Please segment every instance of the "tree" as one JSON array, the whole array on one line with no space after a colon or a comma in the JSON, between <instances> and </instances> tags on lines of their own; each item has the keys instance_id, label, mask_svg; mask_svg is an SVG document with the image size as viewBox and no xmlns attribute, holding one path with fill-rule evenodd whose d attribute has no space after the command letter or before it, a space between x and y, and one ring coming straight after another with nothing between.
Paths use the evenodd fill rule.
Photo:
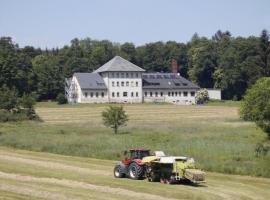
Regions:
<instances>
[{"instance_id":1,"label":"tree","mask_svg":"<svg viewBox=\"0 0 270 200\"><path fill-rule=\"evenodd\" d=\"M23 96L21 95L25 92L29 93L34 90L35 82L32 69L31 60L34 56L40 53L40 51L35 51L33 47L27 47L20 49L18 45L13 43L11 37L1 37L0 40L0 86L5 85L10 89L15 88L19 96Z\"/></svg>"},{"instance_id":2,"label":"tree","mask_svg":"<svg viewBox=\"0 0 270 200\"><path fill-rule=\"evenodd\" d=\"M263 30L260 37L259 54L260 52L261 63L264 73L265 76L270 76L270 46L269 35L267 30Z\"/></svg>"},{"instance_id":3,"label":"tree","mask_svg":"<svg viewBox=\"0 0 270 200\"><path fill-rule=\"evenodd\" d=\"M38 55L32 60L33 68L35 74L37 78L37 90L38 98L41 99L55 99L57 95L58 94L64 90L64 75L62 71L62 68L60 64L57 56L50 56Z\"/></svg>"},{"instance_id":4,"label":"tree","mask_svg":"<svg viewBox=\"0 0 270 200\"><path fill-rule=\"evenodd\" d=\"M248 90L241 105L240 113L241 117L245 120L251 121L255 121L258 126L267 133L268 137L269 140L270 138L270 77L265 77L258 80L257 80L255 84Z\"/></svg>"},{"instance_id":5,"label":"tree","mask_svg":"<svg viewBox=\"0 0 270 200\"><path fill-rule=\"evenodd\" d=\"M123 108L123 106L110 106L107 110L102 112L103 121L104 125L113 129L115 134L119 133L118 132L118 128L121 126L124 126L128 120L128 117Z\"/></svg>"},{"instance_id":6,"label":"tree","mask_svg":"<svg viewBox=\"0 0 270 200\"><path fill-rule=\"evenodd\" d=\"M189 72L188 72L191 79L201 87L206 88L212 88L214 85L214 80L213 76L214 72L217 67L217 55L215 51L214 44L213 42L203 37L201 38L197 38L197 36L193 37L190 44L190 48L188 52L189 62Z\"/></svg>"},{"instance_id":7,"label":"tree","mask_svg":"<svg viewBox=\"0 0 270 200\"><path fill-rule=\"evenodd\" d=\"M8 87L4 86L1 88L0 89L0 109L5 110L9 112L17 108L18 108L18 98L17 93L14 89L10 90Z\"/></svg>"}]
</instances>

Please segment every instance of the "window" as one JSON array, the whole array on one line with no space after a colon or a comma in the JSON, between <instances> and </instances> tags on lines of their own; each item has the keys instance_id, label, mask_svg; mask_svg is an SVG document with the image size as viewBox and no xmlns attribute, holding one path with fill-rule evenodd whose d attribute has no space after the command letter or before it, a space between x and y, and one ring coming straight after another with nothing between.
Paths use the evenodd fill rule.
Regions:
<instances>
[{"instance_id":1,"label":"window","mask_svg":"<svg viewBox=\"0 0 270 200\"><path fill-rule=\"evenodd\" d=\"M111 75L112 78L114 78L114 72L112 72Z\"/></svg>"},{"instance_id":2,"label":"window","mask_svg":"<svg viewBox=\"0 0 270 200\"><path fill-rule=\"evenodd\" d=\"M128 95L128 93L127 92L123 92L123 97L127 97Z\"/></svg>"},{"instance_id":3,"label":"window","mask_svg":"<svg viewBox=\"0 0 270 200\"><path fill-rule=\"evenodd\" d=\"M188 92L184 91L186 92L183 92L183 93L185 97L188 96Z\"/></svg>"},{"instance_id":4,"label":"window","mask_svg":"<svg viewBox=\"0 0 270 200\"><path fill-rule=\"evenodd\" d=\"M189 94L191 94L191 96L195 96L195 92L193 91Z\"/></svg>"},{"instance_id":5,"label":"window","mask_svg":"<svg viewBox=\"0 0 270 200\"><path fill-rule=\"evenodd\" d=\"M86 98L88 94L87 93L86 91L84 94L84 95Z\"/></svg>"},{"instance_id":6,"label":"window","mask_svg":"<svg viewBox=\"0 0 270 200\"><path fill-rule=\"evenodd\" d=\"M163 96L163 92L160 92L160 96L162 97Z\"/></svg>"},{"instance_id":7,"label":"window","mask_svg":"<svg viewBox=\"0 0 270 200\"><path fill-rule=\"evenodd\" d=\"M172 93L168 92L168 96L172 95L170 94Z\"/></svg>"},{"instance_id":8,"label":"window","mask_svg":"<svg viewBox=\"0 0 270 200\"><path fill-rule=\"evenodd\" d=\"M131 97L133 97L134 96L132 91L131 93Z\"/></svg>"},{"instance_id":9,"label":"window","mask_svg":"<svg viewBox=\"0 0 270 200\"><path fill-rule=\"evenodd\" d=\"M131 87L134 87L134 83L135 82L131 81Z\"/></svg>"},{"instance_id":10,"label":"window","mask_svg":"<svg viewBox=\"0 0 270 200\"><path fill-rule=\"evenodd\" d=\"M129 82L127 80L126 85L127 86L129 86Z\"/></svg>"},{"instance_id":11,"label":"window","mask_svg":"<svg viewBox=\"0 0 270 200\"><path fill-rule=\"evenodd\" d=\"M116 77L119 78L119 73L116 73Z\"/></svg>"},{"instance_id":12,"label":"window","mask_svg":"<svg viewBox=\"0 0 270 200\"><path fill-rule=\"evenodd\" d=\"M139 76L137 72L136 75L137 79Z\"/></svg>"},{"instance_id":13,"label":"window","mask_svg":"<svg viewBox=\"0 0 270 200\"><path fill-rule=\"evenodd\" d=\"M92 93L91 91L90 96L93 97L93 92Z\"/></svg>"},{"instance_id":14,"label":"window","mask_svg":"<svg viewBox=\"0 0 270 200\"><path fill-rule=\"evenodd\" d=\"M98 91L97 93L96 91L96 97L100 96L99 95Z\"/></svg>"},{"instance_id":15,"label":"window","mask_svg":"<svg viewBox=\"0 0 270 200\"><path fill-rule=\"evenodd\" d=\"M152 97L152 92L150 92L150 97Z\"/></svg>"},{"instance_id":16,"label":"window","mask_svg":"<svg viewBox=\"0 0 270 200\"><path fill-rule=\"evenodd\" d=\"M124 73L121 73L121 77L124 78Z\"/></svg>"},{"instance_id":17,"label":"window","mask_svg":"<svg viewBox=\"0 0 270 200\"><path fill-rule=\"evenodd\" d=\"M174 92L172 92L172 96L174 96Z\"/></svg>"},{"instance_id":18,"label":"window","mask_svg":"<svg viewBox=\"0 0 270 200\"><path fill-rule=\"evenodd\" d=\"M117 87L119 87L119 82L117 80Z\"/></svg>"},{"instance_id":19,"label":"window","mask_svg":"<svg viewBox=\"0 0 270 200\"><path fill-rule=\"evenodd\" d=\"M155 92L155 96L158 97L158 92Z\"/></svg>"},{"instance_id":20,"label":"window","mask_svg":"<svg viewBox=\"0 0 270 200\"><path fill-rule=\"evenodd\" d=\"M136 87L138 87L138 82L136 82Z\"/></svg>"},{"instance_id":21,"label":"window","mask_svg":"<svg viewBox=\"0 0 270 200\"><path fill-rule=\"evenodd\" d=\"M147 97L147 92L146 93L145 91L144 96Z\"/></svg>"},{"instance_id":22,"label":"window","mask_svg":"<svg viewBox=\"0 0 270 200\"><path fill-rule=\"evenodd\" d=\"M177 92L175 92L175 96L177 96Z\"/></svg>"},{"instance_id":23,"label":"window","mask_svg":"<svg viewBox=\"0 0 270 200\"><path fill-rule=\"evenodd\" d=\"M136 97L138 97L138 92L136 92Z\"/></svg>"},{"instance_id":24,"label":"window","mask_svg":"<svg viewBox=\"0 0 270 200\"><path fill-rule=\"evenodd\" d=\"M131 72L131 78L133 78L133 72Z\"/></svg>"},{"instance_id":25,"label":"window","mask_svg":"<svg viewBox=\"0 0 270 200\"><path fill-rule=\"evenodd\" d=\"M179 92L179 96L181 96L181 92Z\"/></svg>"},{"instance_id":26,"label":"window","mask_svg":"<svg viewBox=\"0 0 270 200\"><path fill-rule=\"evenodd\" d=\"M102 91L101 96L104 97L104 92L103 93Z\"/></svg>"},{"instance_id":27,"label":"window","mask_svg":"<svg viewBox=\"0 0 270 200\"><path fill-rule=\"evenodd\" d=\"M114 83L116 82L112 81L112 85L114 88L115 84Z\"/></svg>"},{"instance_id":28,"label":"window","mask_svg":"<svg viewBox=\"0 0 270 200\"><path fill-rule=\"evenodd\" d=\"M126 78L130 77L129 76L129 73L126 73Z\"/></svg>"},{"instance_id":29,"label":"window","mask_svg":"<svg viewBox=\"0 0 270 200\"><path fill-rule=\"evenodd\" d=\"M121 85L122 86L124 86L124 82L122 80Z\"/></svg>"},{"instance_id":30,"label":"window","mask_svg":"<svg viewBox=\"0 0 270 200\"><path fill-rule=\"evenodd\" d=\"M119 92L117 92L117 97L119 97Z\"/></svg>"},{"instance_id":31,"label":"window","mask_svg":"<svg viewBox=\"0 0 270 200\"><path fill-rule=\"evenodd\" d=\"M112 93L112 97L115 97L115 93L113 91Z\"/></svg>"}]
</instances>

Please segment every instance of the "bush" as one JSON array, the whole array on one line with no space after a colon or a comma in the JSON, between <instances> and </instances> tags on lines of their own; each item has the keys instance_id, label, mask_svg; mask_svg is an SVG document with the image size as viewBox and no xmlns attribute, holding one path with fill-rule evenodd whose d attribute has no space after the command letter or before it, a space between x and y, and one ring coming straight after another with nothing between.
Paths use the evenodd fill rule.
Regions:
<instances>
[{"instance_id":1,"label":"bush","mask_svg":"<svg viewBox=\"0 0 270 200\"><path fill-rule=\"evenodd\" d=\"M56 99L59 105L60 104L66 104L67 102L67 100L64 94L60 93L61 94L58 94Z\"/></svg>"},{"instance_id":2,"label":"bush","mask_svg":"<svg viewBox=\"0 0 270 200\"><path fill-rule=\"evenodd\" d=\"M29 118L26 112L23 111L17 112L14 113L2 110L0 110L0 122L5 122L18 121L29 120Z\"/></svg>"},{"instance_id":3,"label":"bush","mask_svg":"<svg viewBox=\"0 0 270 200\"><path fill-rule=\"evenodd\" d=\"M256 122L257 126L258 126L267 133L268 137L269 140L270 138L270 77L265 77L260 79L249 89L244 97L240 110L240 116L245 120L252 121Z\"/></svg>"},{"instance_id":4,"label":"bush","mask_svg":"<svg viewBox=\"0 0 270 200\"><path fill-rule=\"evenodd\" d=\"M7 88L8 87L4 86L0 89L0 122L15 121L25 120L29 119L31 120L35 119L39 119L38 115L36 114L34 109L35 99L34 97L28 94L25 94L20 98L15 90Z\"/></svg>"},{"instance_id":5,"label":"bush","mask_svg":"<svg viewBox=\"0 0 270 200\"><path fill-rule=\"evenodd\" d=\"M39 119L38 115L35 113L34 106L36 102L34 97L30 95L24 94L20 100L20 104L22 108L21 108L20 112L24 112L28 118L28 119L32 120L35 119Z\"/></svg>"},{"instance_id":6,"label":"bush","mask_svg":"<svg viewBox=\"0 0 270 200\"><path fill-rule=\"evenodd\" d=\"M266 156L270 151L270 145L269 141L264 141L262 142L257 144L255 150L256 155L257 157L262 156Z\"/></svg>"},{"instance_id":7,"label":"bush","mask_svg":"<svg viewBox=\"0 0 270 200\"><path fill-rule=\"evenodd\" d=\"M206 103L209 99L209 95L207 89L202 89L198 91L195 98L197 104L202 104Z\"/></svg>"}]
</instances>

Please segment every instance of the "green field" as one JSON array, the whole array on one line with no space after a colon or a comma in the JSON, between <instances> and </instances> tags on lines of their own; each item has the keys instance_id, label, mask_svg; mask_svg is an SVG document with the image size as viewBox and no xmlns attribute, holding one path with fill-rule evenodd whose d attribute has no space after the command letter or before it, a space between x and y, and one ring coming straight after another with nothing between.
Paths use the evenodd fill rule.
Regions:
<instances>
[{"instance_id":1,"label":"green field","mask_svg":"<svg viewBox=\"0 0 270 200\"><path fill-rule=\"evenodd\" d=\"M115 160L120 159L123 151L126 149L140 147L148 148L152 150L162 150L171 155L184 155L194 157L197 162L197 166L207 171L219 172L231 174L251 175L267 177L270 177L270 160L269 155L265 157L256 157L254 151L256 144L264 139L265 135L261 130L257 129L254 123L246 122L239 119L238 112L238 105L232 102L226 103L222 107L222 102L218 103L214 102L206 106L182 106L166 104L131 104L123 105L130 118L127 126L122 128L118 135L114 135L112 130L103 126L101 117L101 113L108 105L104 104L84 105L66 105L60 106L54 103L38 103L36 111L44 122L27 122L9 123L1 124L0 131L0 145L22 149L76 156Z\"/></svg>"}]
</instances>

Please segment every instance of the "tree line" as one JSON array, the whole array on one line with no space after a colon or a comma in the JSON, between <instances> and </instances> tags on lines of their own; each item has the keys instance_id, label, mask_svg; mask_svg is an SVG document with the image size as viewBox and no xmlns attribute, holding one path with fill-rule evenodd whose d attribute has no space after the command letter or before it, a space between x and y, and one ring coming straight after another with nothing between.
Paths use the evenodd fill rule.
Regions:
<instances>
[{"instance_id":1,"label":"tree line","mask_svg":"<svg viewBox=\"0 0 270 200\"><path fill-rule=\"evenodd\" d=\"M46 49L44 50L30 46L26 46L22 48L15 44L10 37L0 37L0 87L4 86L16 91L20 97L26 94L34 94L40 100L55 99L57 95L64 92L64 78L71 77L74 72L92 72L116 55L120 56L145 69L150 72L170 72L172 59L176 59L180 67L179 71L182 76L191 80L203 88L218 88L222 90L223 99L232 99L237 100L241 99L247 89L261 77L265 77L270 76L270 45L269 34L267 30L263 30L260 36L240 37L233 37L229 31L222 32L218 30L211 39L194 34L189 42L185 43L179 43L174 41L149 43L141 46L136 47L133 43L114 43L108 40L93 40L89 38L71 40L70 44L60 48Z\"/></svg>"}]
</instances>

